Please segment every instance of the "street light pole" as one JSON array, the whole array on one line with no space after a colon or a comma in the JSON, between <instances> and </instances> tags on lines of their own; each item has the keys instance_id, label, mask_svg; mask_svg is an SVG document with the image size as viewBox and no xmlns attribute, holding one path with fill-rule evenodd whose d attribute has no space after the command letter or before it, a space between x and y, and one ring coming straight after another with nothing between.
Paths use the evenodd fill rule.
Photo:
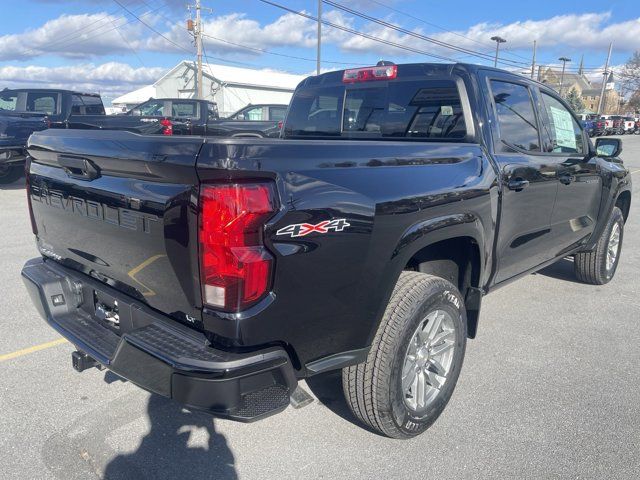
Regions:
<instances>
[{"instance_id":1,"label":"street light pole","mask_svg":"<svg viewBox=\"0 0 640 480\"><path fill-rule=\"evenodd\" d=\"M497 36L493 36L492 38L491 36L491 40L496 42L496 50L494 63L494 67L497 67L498 58L499 54L499 45L502 43L506 43L506 40L501 37Z\"/></svg>"},{"instance_id":2,"label":"street light pole","mask_svg":"<svg viewBox=\"0 0 640 480\"><path fill-rule=\"evenodd\" d=\"M563 83L564 79L565 69L566 63L571 61L571 59L566 57L560 57L559 60L563 62L562 72L561 77L559 91L559 95L562 96Z\"/></svg>"}]
</instances>

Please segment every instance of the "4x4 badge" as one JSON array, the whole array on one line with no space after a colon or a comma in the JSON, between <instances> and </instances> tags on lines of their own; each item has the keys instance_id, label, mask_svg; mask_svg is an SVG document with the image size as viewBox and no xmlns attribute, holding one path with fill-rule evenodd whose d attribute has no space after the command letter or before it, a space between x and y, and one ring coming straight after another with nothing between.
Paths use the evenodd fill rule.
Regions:
<instances>
[{"instance_id":1,"label":"4x4 badge","mask_svg":"<svg viewBox=\"0 0 640 480\"><path fill-rule=\"evenodd\" d=\"M289 225L280 229L275 233L278 235L288 235L292 237L300 237L305 236L311 233L318 233L323 234L332 231L340 232L351 225L344 218L342 219L327 220L316 224L310 224L306 223Z\"/></svg>"}]
</instances>

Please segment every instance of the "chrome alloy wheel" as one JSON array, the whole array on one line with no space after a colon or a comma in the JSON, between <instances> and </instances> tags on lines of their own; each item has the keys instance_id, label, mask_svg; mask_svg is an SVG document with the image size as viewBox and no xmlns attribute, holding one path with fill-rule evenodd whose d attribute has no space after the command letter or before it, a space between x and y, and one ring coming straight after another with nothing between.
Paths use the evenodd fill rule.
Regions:
<instances>
[{"instance_id":1,"label":"chrome alloy wheel","mask_svg":"<svg viewBox=\"0 0 640 480\"><path fill-rule=\"evenodd\" d=\"M410 342L406 353L402 371L402 388L405 404L409 409L418 414L424 414L440 392L446 381L453 362L456 338L454 320L449 312L442 310L437 310L430 313L421 321Z\"/></svg>"},{"instance_id":2,"label":"chrome alloy wheel","mask_svg":"<svg viewBox=\"0 0 640 480\"><path fill-rule=\"evenodd\" d=\"M620 239L620 224L616 222L613 226L609 239L607 247L607 253L606 264L607 272L611 270L615 264L619 253Z\"/></svg>"}]
</instances>

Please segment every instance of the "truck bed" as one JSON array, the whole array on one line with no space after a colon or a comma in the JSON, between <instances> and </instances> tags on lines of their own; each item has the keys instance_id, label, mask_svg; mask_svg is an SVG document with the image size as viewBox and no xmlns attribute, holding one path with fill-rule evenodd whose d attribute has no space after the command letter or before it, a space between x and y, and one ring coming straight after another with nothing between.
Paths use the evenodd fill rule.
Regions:
<instances>
[{"instance_id":1,"label":"truck bed","mask_svg":"<svg viewBox=\"0 0 640 480\"><path fill-rule=\"evenodd\" d=\"M404 267L403 238L413 233L409 229L422 219L421 211L430 208L432 218L464 225L491 217L490 181L480 173L491 168L479 145L466 143L287 140L144 136L126 132L51 130L31 136L31 194L39 247L43 255L113 286L172 318L215 335L218 340L228 345L249 346L277 343L291 345L302 366L333 351L358 350L370 343L370 318L379 314L380 299L390 295L388 278ZM264 239L267 249L275 258L275 273L270 294L250 310L234 315L203 307L199 283L197 237L198 192L203 184L266 179L277 184L279 211L265 227ZM280 232L289 225L316 224L331 218L346 218L350 226L342 231L297 238ZM100 173L97 178L85 178L68 166L79 160ZM451 202L464 199L464 212L452 214ZM490 239L492 225L480 225ZM438 220L423 227L438 230ZM332 339L330 343L315 341L320 337Z\"/></svg>"}]
</instances>

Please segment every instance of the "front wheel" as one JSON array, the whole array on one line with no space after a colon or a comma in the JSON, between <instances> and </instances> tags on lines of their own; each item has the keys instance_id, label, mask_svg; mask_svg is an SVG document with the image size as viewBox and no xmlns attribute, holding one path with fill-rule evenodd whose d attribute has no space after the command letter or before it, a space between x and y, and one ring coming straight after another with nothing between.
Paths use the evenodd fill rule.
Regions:
<instances>
[{"instance_id":1,"label":"front wheel","mask_svg":"<svg viewBox=\"0 0 640 480\"><path fill-rule=\"evenodd\" d=\"M20 178L23 173L23 169L21 165L14 165L4 163L6 164L0 164L0 184L8 184L13 182Z\"/></svg>"},{"instance_id":2,"label":"front wheel","mask_svg":"<svg viewBox=\"0 0 640 480\"><path fill-rule=\"evenodd\" d=\"M598 285L602 285L608 283L614 276L618 266L621 253L624 228L624 218L622 212L618 207L614 207L606 226L594 250L587 252L581 252L576 254L574 258L574 266L576 275L579 280L586 283Z\"/></svg>"},{"instance_id":3,"label":"front wheel","mask_svg":"<svg viewBox=\"0 0 640 480\"><path fill-rule=\"evenodd\" d=\"M431 426L442 412L451 397L462 366L466 344L466 313L463 300L457 288L447 280L420 272L403 272L396 285L373 342L366 362L343 369L343 386L346 399L355 416L368 426L384 435L394 438L410 438L423 432Z\"/></svg>"}]
</instances>

